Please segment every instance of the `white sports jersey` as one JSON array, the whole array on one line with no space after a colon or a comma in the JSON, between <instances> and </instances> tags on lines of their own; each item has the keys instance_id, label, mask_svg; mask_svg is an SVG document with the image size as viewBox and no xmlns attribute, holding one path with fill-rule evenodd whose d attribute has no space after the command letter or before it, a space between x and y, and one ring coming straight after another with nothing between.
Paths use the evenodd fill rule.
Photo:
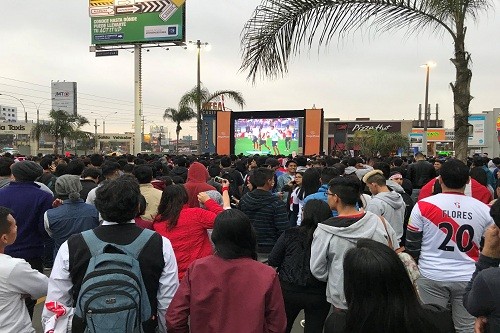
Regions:
<instances>
[{"instance_id":1,"label":"white sports jersey","mask_svg":"<svg viewBox=\"0 0 500 333\"><path fill-rule=\"evenodd\" d=\"M479 244L486 228L492 224L493 220L489 214L489 207L475 198L459 194L441 193L418 201L411 213L408 230L415 232L423 232L421 251L419 261L420 272L426 278L437 281L469 281L475 269L475 263L479 257Z\"/></svg>"}]
</instances>

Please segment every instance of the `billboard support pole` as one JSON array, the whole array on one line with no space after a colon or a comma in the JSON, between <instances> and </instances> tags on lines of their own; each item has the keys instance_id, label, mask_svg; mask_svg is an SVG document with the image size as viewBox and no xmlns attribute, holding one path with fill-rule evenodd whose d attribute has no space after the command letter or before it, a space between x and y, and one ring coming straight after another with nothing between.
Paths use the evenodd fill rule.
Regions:
<instances>
[{"instance_id":1,"label":"billboard support pole","mask_svg":"<svg viewBox=\"0 0 500 333\"><path fill-rule=\"evenodd\" d=\"M141 57L141 44L134 45L134 80L135 78L134 86L134 155L140 154L142 144L141 127L141 117L142 109L141 111L142 99L142 81L141 72L142 68Z\"/></svg>"}]
</instances>

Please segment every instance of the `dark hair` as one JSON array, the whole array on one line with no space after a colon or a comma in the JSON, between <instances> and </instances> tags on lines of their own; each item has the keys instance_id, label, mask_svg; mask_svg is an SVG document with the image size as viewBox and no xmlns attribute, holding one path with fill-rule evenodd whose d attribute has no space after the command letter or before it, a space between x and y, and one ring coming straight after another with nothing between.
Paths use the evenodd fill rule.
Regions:
<instances>
[{"instance_id":1,"label":"dark hair","mask_svg":"<svg viewBox=\"0 0 500 333\"><path fill-rule=\"evenodd\" d=\"M440 177L442 181L445 186L451 189L460 189L464 187L468 183L469 179L469 169L461 160L451 159L444 163L440 170Z\"/></svg>"},{"instance_id":2,"label":"dark hair","mask_svg":"<svg viewBox=\"0 0 500 333\"><path fill-rule=\"evenodd\" d=\"M52 163L53 163L53 159L50 157L44 157L40 160L40 164L44 170L45 170L49 169Z\"/></svg>"},{"instance_id":3,"label":"dark hair","mask_svg":"<svg viewBox=\"0 0 500 333\"><path fill-rule=\"evenodd\" d=\"M116 171L120 169L120 167L119 163L111 161L106 161L106 162L102 164L101 168L102 174L102 176L106 177L112 174Z\"/></svg>"},{"instance_id":4,"label":"dark hair","mask_svg":"<svg viewBox=\"0 0 500 333\"><path fill-rule=\"evenodd\" d=\"M356 158L352 157L350 158L348 158L346 162L347 162L347 166L349 166L354 167L358 162Z\"/></svg>"},{"instance_id":5,"label":"dark hair","mask_svg":"<svg viewBox=\"0 0 500 333\"><path fill-rule=\"evenodd\" d=\"M126 223L134 218L137 214L140 194L139 185L136 179L131 176L123 176L116 179L103 182L102 185L97 188L96 193L95 205L97 209L102 216L104 220L111 222L122 223Z\"/></svg>"},{"instance_id":6,"label":"dark hair","mask_svg":"<svg viewBox=\"0 0 500 333\"><path fill-rule=\"evenodd\" d=\"M102 155L98 154L92 154L90 157L90 162L93 166L98 167L100 167L103 163L104 159Z\"/></svg>"},{"instance_id":7,"label":"dark hair","mask_svg":"<svg viewBox=\"0 0 500 333\"><path fill-rule=\"evenodd\" d=\"M213 178L213 177L218 176L220 175L221 171L221 169L219 165L213 164L209 166L208 169L209 176Z\"/></svg>"},{"instance_id":8,"label":"dark hair","mask_svg":"<svg viewBox=\"0 0 500 333\"><path fill-rule=\"evenodd\" d=\"M14 165L14 160L10 158L6 157L1 157L0 160L0 176L3 177L9 176L11 175L11 171L10 167L13 163Z\"/></svg>"},{"instance_id":9,"label":"dark hair","mask_svg":"<svg viewBox=\"0 0 500 333\"><path fill-rule=\"evenodd\" d=\"M58 177L66 174L67 166L69 166L65 163L60 163L58 164L57 165L54 174L54 175Z\"/></svg>"},{"instance_id":10,"label":"dark hair","mask_svg":"<svg viewBox=\"0 0 500 333\"><path fill-rule=\"evenodd\" d=\"M495 223L499 228L500 226L500 199L497 199L491 207L490 211L490 215L493 219Z\"/></svg>"},{"instance_id":11,"label":"dark hair","mask_svg":"<svg viewBox=\"0 0 500 333\"><path fill-rule=\"evenodd\" d=\"M135 167L133 171L133 175L138 179L139 184L146 184L151 182L153 178L153 172L152 168L148 165L140 165Z\"/></svg>"},{"instance_id":12,"label":"dark hair","mask_svg":"<svg viewBox=\"0 0 500 333\"><path fill-rule=\"evenodd\" d=\"M392 162L394 166L398 166L398 167L402 166L403 162L403 160L401 158L397 157L398 158L394 158Z\"/></svg>"},{"instance_id":13,"label":"dark hair","mask_svg":"<svg viewBox=\"0 0 500 333\"><path fill-rule=\"evenodd\" d=\"M487 176L486 171L481 168L483 167L474 167L470 169L470 177L474 179L481 184L481 185L486 186L488 185L487 180Z\"/></svg>"},{"instance_id":14,"label":"dark hair","mask_svg":"<svg viewBox=\"0 0 500 333\"><path fill-rule=\"evenodd\" d=\"M187 159L185 157L181 156L179 157L175 160L175 164L178 166L182 166L187 167L188 165Z\"/></svg>"},{"instance_id":15,"label":"dark hair","mask_svg":"<svg viewBox=\"0 0 500 333\"><path fill-rule=\"evenodd\" d=\"M81 176L82 173L85 168L85 165L83 161L79 159L75 159L75 160L70 161L67 165L65 172L65 174L67 174Z\"/></svg>"},{"instance_id":16,"label":"dark hair","mask_svg":"<svg viewBox=\"0 0 500 333\"><path fill-rule=\"evenodd\" d=\"M474 156L472 162L473 166L477 167L481 167L481 166L485 165L485 161L484 161L483 157L479 156Z\"/></svg>"},{"instance_id":17,"label":"dark hair","mask_svg":"<svg viewBox=\"0 0 500 333\"><path fill-rule=\"evenodd\" d=\"M228 156L223 156L220 161L220 165L224 168L230 167L232 162L231 158Z\"/></svg>"},{"instance_id":18,"label":"dark hair","mask_svg":"<svg viewBox=\"0 0 500 333\"><path fill-rule=\"evenodd\" d=\"M310 194L317 193L320 186L320 174L317 168L309 168L304 172L301 187L298 193L298 197L301 201Z\"/></svg>"},{"instance_id":19,"label":"dark hair","mask_svg":"<svg viewBox=\"0 0 500 333\"><path fill-rule=\"evenodd\" d=\"M265 185L267 181L274 178L274 170L262 167L258 167L260 168L255 169L250 177L250 182L257 187L261 187Z\"/></svg>"},{"instance_id":20,"label":"dark hair","mask_svg":"<svg viewBox=\"0 0 500 333\"><path fill-rule=\"evenodd\" d=\"M286 167L288 167L290 163L294 163L296 166L297 164L296 160L292 159L290 159L286 161L285 166Z\"/></svg>"},{"instance_id":21,"label":"dark hair","mask_svg":"<svg viewBox=\"0 0 500 333\"><path fill-rule=\"evenodd\" d=\"M346 332L373 332L375 327L377 332L387 332L391 333L402 332L412 333L427 332L435 332L436 328L426 317L411 281L401 261L395 252L386 245L369 239L360 239L355 247L347 251L343 264L344 276L344 291L348 307L346 317Z\"/></svg>"},{"instance_id":22,"label":"dark hair","mask_svg":"<svg viewBox=\"0 0 500 333\"><path fill-rule=\"evenodd\" d=\"M82 178L90 177L94 179L98 179L101 175L101 173L100 169L93 167L87 167L82 173Z\"/></svg>"},{"instance_id":23,"label":"dark hair","mask_svg":"<svg viewBox=\"0 0 500 333\"><path fill-rule=\"evenodd\" d=\"M329 182L329 189L332 194L336 194L339 197L343 204L350 206L355 206L359 199L360 187L359 180L355 179L351 177L336 177Z\"/></svg>"},{"instance_id":24,"label":"dark hair","mask_svg":"<svg viewBox=\"0 0 500 333\"><path fill-rule=\"evenodd\" d=\"M188 195L186 190L183 185L175 184L173 185L165 186L158 208L158 213L161 217L161 220L165 221L167 225L169 230L172 230L177 224L180 213L183 207L188 201Z\"/></svg>"},{"instance_id":25,"label":"dark hair","mask_svg":"<svg viewBox=\"0 0 500 333\"><path fill-rule=\"evenodd\" d=\"M248 257L257 260L256 246L257 247L256 235L250 220L247 215L240 211L235 209L230 209L224 211L217 216L214 223L214 228L211 237L215 247L215 253L220 257L226 259L235 259L244 257Z\"/></svg>"},{"instance_id":26,"label":"dark hair","mask_svg":"<svg viewBox=\"0 0 500 333\"><path fill-rule=\"evenodd\" d=\"M10 231L10 224L7 219L8 215L11 214L12 214L12 212L9 208L1 206L0 207L0 236L6 234L8 234Z\"/></svg>"},{"instance_id":27,"label":"dark hair","mask_svg":"<svg viewBox=\"0 0 500 333\"><path fill-rule=\"evenodd\" d=\"M320 179L322 184L328 184L332 178L339 176L340 174L339 170L333 167L326 167L322 169Z\"/></svg>"},{"instance_id":28,"label":"dark hair","mask_svg":"<svg viewBox=\"0 0 500 333\"><path fill-rule=\"evenodd\" d=\"M373 169L382 171L383 175L386 179L388 179L390 175L390 166L388 163L382 162L378 162L373 165Z\"/></svg>"},{"instance_id":29,"label":"dark hair","mask_svg":"<svg viewBox=\"0 0 500 333\"><path fill-rule=\"evenodd\" d=\"M145 197L141 194L139 197L139 207L138 212L136 216L137 217L145 214L147 206L147 203Z\"/></svg>"},{"instance_id":30,"label":"dark hair","mask_svg":"<svg viewBox=\"0 0 500 333\"><path fill-rule=\"evenodd\" d=\"M312 242L314 232L318 224L332 217L332 212L329 206L325 201L317 199L313 199L308 201L304 206L302 214L302 219L301 224L299 228L307 233L305 247L309 249Z\"/></svg>"},{"instance_id":31,"label":"dark hair","mask_svg":"<svg viewBox=\"0 0 500 333\"><path fill-rule=\"evenodd\" d=\"M383 174L377 173L374 174L367 178L366 183L375 183L380 186L385 186L386 184L386 178Z\"/></svg>"}]
</instances>

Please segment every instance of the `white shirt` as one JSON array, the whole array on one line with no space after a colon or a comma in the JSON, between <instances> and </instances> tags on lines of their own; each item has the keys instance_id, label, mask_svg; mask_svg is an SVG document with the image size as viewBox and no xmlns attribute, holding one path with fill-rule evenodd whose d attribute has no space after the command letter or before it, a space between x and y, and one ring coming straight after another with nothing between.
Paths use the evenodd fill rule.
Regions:
<instances>
[{"instance_id":1,"label":"white shirt","mask_svg":"<svg viewBox=\"0 0 500 333\"><path fill-rule=\"evenodd\" d=\"M427 278L436 281L469 281L475 270L475 262L478 261L480 241L485 229L493 223L493 219L489 214L489 207L485 204L474 198L465 195L448 193L441 193L418 201L411 213L408 229L413 232L422 232L421 254L419 260L419 268L422 275Z\"/></svg>"},{"instance_id":2,"label":"white shirt","mask_svg":"<svg viewBox=\"0 0 500 333\"><path fill-rule=\"evenodd\" d=\"M36 299L46 295L47 291L48 278L41 273L33 269L25 260L11 257L4 254L0 254L0 332L5 333L35 333L22 295L31 295L32 299Z\"/></svg>"},{"instance_id":3,"label":"white shirt","mask_svg":"<svg viewBox=\"0 0 500 333\"><path fill-rule=\"evenodd\" d=\"M165 313L179 285L176 259L170 241L166 238L162 236L163 244L163 255L165 263L159 282L159 287L157 295L158 304L159 332L166 332ZM70 291L73 286L69 271L69 253L67 241L61 245L54 262L49 281L47 297L46 301L57 301L68 307L72 307L73 301ZM53 315L44 307L42 315L42 325ZM115 225L118 223L103 221L102 225ZM128 223L134 223L133 220Z\"/></svg>"}]
</instances>

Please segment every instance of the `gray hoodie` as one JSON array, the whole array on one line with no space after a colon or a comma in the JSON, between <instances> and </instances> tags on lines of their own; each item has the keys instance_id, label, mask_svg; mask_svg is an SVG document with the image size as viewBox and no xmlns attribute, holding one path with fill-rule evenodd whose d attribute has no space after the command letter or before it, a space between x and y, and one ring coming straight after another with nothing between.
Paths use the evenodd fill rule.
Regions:
<instances>
[{"instance_id":1,"label":"gray hoodie","mask_svg":"<svg viewBox=\"0 0 500 333\"><path fill-rule=\"evenodd\" d=\"M347 309L347 304L345 299L343 281L344 277L343 268L343 264L345 253L350 249L354 247L359 239L365 238L388 244L388 234L391 239L392 243L396 244L396 234L390 225L386 222L387 232L380 218L371 212L366 212L362 218L356 217L339 217L331 218L319 224L315 231L311 249L310 269L313 275L318 279L322 281L327 281L327 288L326 293L327 301L338 308Z\"/></svg>"},{"instance_id":2,"label":"gray hoodie","mask_svg":"<svg viewBox=\"0 0 500 333\"><path fill-rule=\"evenodd\" d=\"M403 235L403 225L406 206L403 199L401 195L395 191L391 191L389 192L385 192L379 193L371 198L373 199L369 201L366 207L366 211L369 211L379 216L383 216L395 231L397 236L398 242L394 244L399 244L401 239Z\"/></svg>"}]
</instances>

